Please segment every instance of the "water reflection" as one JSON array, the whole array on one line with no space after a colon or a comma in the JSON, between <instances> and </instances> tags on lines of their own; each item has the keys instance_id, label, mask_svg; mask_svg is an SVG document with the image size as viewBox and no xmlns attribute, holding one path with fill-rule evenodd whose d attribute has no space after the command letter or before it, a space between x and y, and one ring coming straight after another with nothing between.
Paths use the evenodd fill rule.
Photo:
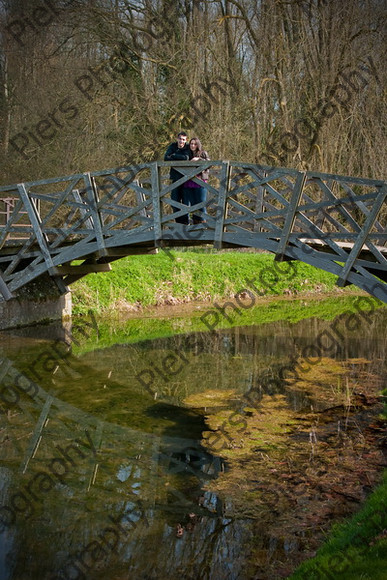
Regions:
<instances>
[{"instance_id":1,"label":"water reflection","mask_svg":"<svg viewBox=\"0 0 387 580\"><path fill-rule=\"evenodd\" d=\"M178 573L184 578L223 579L276 577L271 566L302 550L308 533L282 536L274 528L282 514L288 514L282 528L298 527L286 510L293 500L282 479L276 481L274 473L288 460L284 448L302 443L307 466L312 470L317 453L310 429L272 434L268 425L285 423L291 413L324 412L333 405L323 386L315 371L311 373L316 389L280 377L282 368L301 358L305 348L332 327L332 323L314 318L294 324L284 322L252 327L242 327L210 333L201 332L77 353L66 329L57 335L53 328L48 335L3 333L0 352L1 420L0 562L1 579L134 578L162 579ZM385 374L386 312L383 308L363 323L361 331L349 331L344 319L334 326L340 339L325 348L325 376L332 368L332 382L341 374L334 365L343 361L352 363L352 376L359 381L375 380ZM219 431L231 412L243 412L247 427L255 436L253 447L244 434L246 449L233 439L222 452L211 453L202 435ZM299 491L293 512L310 505L299 480L293 482L293 490ZM259 428L252 423L255 411L247 409L246 397L253 392L261 413ZM337 435L337 422L327 423L326 442L328 449ZM344 447L355 441L343 423L341 436ZM230 480L238 491L237 495L230 493ZM269 429L262 437L265 415ZM228 424L222 430L234 436Z\"/></svg>"},{"instance_id":2,"label":"water reflection","mask_svg":"<svg viewBox=\"0 0 387 580\"><path fill-rule=\"evenodd\" d=\"M158 546L176 542L178 524L186 533L179 549L185 553L197 549L196 543L211 534L223 535L222 506L214 494L202 492L202 485L223 469L222 461L207 454L196 440L154 435L127 427L113 425L85 413L53 396L18 371L7 357L2 357L3 385L20 384L24 390L18 401L3 414L1 517L3 544L2 578L29 578L74 577L78 570L100 569L102 575L104 569L117 566L117 559L125 569L137 570L156 578L152 571L169 566L169 550L160 556ZM30 562L33 553L42 555ZM144 552L150 554L144 562Z\"/></svg>"}]
</instances>

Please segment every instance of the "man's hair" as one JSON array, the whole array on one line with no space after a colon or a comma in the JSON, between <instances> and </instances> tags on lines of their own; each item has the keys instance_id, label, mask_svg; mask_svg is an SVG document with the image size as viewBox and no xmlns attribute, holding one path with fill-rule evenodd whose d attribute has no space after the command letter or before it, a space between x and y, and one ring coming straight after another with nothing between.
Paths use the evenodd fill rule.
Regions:
<instances>
[{"instance_id":1,"label":"man's hair","mask_svg":"<svg viewBox=\"0 0 387 580\"><path fill-rule=\"evenodd\" d=\"M180 136L184 136L188 137L187 133L183 131L182 131L180 132L179 132L177 136L180 137Z\"/></svg>"}]
</instances>

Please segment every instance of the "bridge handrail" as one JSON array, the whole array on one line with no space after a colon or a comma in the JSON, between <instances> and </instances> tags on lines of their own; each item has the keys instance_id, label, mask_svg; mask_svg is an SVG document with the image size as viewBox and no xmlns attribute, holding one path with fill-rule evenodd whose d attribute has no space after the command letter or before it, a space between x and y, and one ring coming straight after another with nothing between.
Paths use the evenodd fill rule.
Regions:
<instances>
[{"instance_id":1,"label":"bridge handrail","mask_svg":"<svg viewBox=\"0 0 387 580\"><path fill-rule=\"evenodd\" d=\"M109 169L87 172L81 172L64 176L55 177L44 179L28 181L23 182L27 188L36 185L40 185L60 183L71 179L78 180L83 178L86 173L93 177L98 177L117 174L124 172L138 171L145 168L149 168L155 163L160 167L182 167L199 166L204 162L184 161L153 161L134 165L125 165ZM361 185L374 185L379 187L385 184L385 180L378 178L367 178L341 175L339 174L318 172L314 170L307 170L305 173L308 178L328 179L343 182L349 182ZM261 170L269 173L274 171L279 172L285 175L296 175L300 172L293 168L288 168L245 162L222 160L211 160L210 164L217 166L227 162L233 167L260 168ZM18 184L13 184L0 186L0 192L12 191L16 189Z\"/></svg>"}]
</instances>

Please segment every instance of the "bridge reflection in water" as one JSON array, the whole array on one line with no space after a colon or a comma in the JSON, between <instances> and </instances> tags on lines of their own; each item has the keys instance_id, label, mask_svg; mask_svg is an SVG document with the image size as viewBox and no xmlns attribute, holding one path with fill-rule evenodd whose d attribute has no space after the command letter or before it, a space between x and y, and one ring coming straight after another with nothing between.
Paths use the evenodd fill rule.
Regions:
<instances>
[{"instance_id":1,"label":"bridge reflection in water","mask_svg":"<svg viewBox=\"0 0 387 580\"><path fill-rule=\"evenodd\" d=\"M30 282L48 273L62 294L68 291L68 285L89 273L110 270L110 262L127 255L152 252L162 247L211 244L216 248L255 248L274 253L277 260L299 260L337 275L339 285L353 284L387 303L387 234L385 222L387 186L385 181L287 169L233 161L173 162L182 175L180 180L170 185L168 177L171 162L155 162L0 187L0 247L0 295L6 301ZM210 166L210 180L206 185L208 196L205 202L189 207L171 200L171 191L191 179L200 183L195 176L200 171ZM184 226L175 220L204 209L207 213L205 224ZM76 260L82 260L81 264L72 264Z\"/></svg>"},{"instance_id":2,"label":"bridge reflection in water","mask_svg":"<svg viewBox=\"0 0 387 580\"><path fill-rule=\"evenodd\" d=\"M0 564L1 578L24 578L27 571L29 579L76 578L114 577L115 567L119 566L118 574L122 574L122 565L126 563L129 577L160 578L154 575L156 566L161 577L167 577L170 570L179 571L179 561L185 568L188 561L196 561L191 570L204 570L208 567L226 575L229 561L235 570L238 566L239 547L249 535L241 521L233 522L218 497L201 489L224 468L222 460L207 453L197 440L155 434L107 422L55 397L18 370L10 359L3 355L0 359L0 384L2 393L1 424L2 438L0 532L4 561Z\"/></svg>"}]
</instances>

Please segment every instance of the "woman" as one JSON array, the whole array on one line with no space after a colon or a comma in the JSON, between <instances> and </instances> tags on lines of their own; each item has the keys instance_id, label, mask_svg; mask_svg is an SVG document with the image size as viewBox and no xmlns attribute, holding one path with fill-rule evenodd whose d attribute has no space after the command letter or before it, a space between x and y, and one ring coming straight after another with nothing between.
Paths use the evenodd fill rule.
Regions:
<instances>
[{"instance_id":1,"label":"woman","mask_svg":"<svg viewBox=\"0 0 387 580\"><path fill-rule=\"evenodd\" d=\"M184 185L183 194L183 204L192 206L206 201L206 189L204 186L200 185L192 180L188 180ZM190 158L191 161L209 160L208 153L202 149L202 145L198 137L194 137L189 140ZM192 214L193 224L197 224L205 222L206 207L198 209L196 214ZM206 183L208 180L208 170L206 170L196 176L199 179Z\"/></svg>"}]
</instances>

